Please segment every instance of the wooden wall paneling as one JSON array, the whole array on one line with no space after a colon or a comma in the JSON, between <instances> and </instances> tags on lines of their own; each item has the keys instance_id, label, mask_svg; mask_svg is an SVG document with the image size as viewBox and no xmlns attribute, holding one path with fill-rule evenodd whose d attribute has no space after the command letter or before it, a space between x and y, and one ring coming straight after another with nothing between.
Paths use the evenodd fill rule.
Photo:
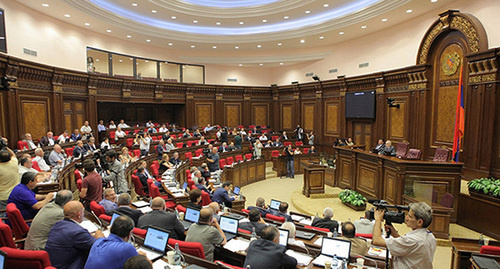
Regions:
<instances>
[{"instance_id":1,"label":"wooden wall paneling","mask_svg":"<svg viewBox=\"0 0 500 269\"><path fill-rule=\"evenodd\" d=\"M387 114L387 133L386 137L391 140L395 142L399 141L408 140L408 131L409 127L408 116L409 113L408 108L408 96L389 96L395 99L395 104L399 104L401 108L394 108L396 107L389 108L386 104Z\"/></svg>"},{"instance_id":2,"label":"wooden wall paneling","mask_svg":"<svg viewBox=\"0 0 500 269\"><path fill-rule=\"evenodd\" d=\"M45 136L51 125L50 122L50 99L47 97L39 97L25 96L21 95L20 98L21 105L20 109L21 109L20 117L22 124L19 128L21 129L20 136L25 133L28 132L32 134L33 139L37 139Z\"/></svg>"},{"instance_id":3,"label":"wooden wall paneling","mask_svg":"<svg viewBox=\"0 0 500 269\"><path fill-rule=\"evenodd\" d=\"M225 108L224 113L225 111L224 120L225 120L224 124L227 126L232 127L236 127L241 124L241 104L239 103L225 103L224 106Z\"/></svg>"},{"instance_id":4,"label":"wooden wall paneling","mask_svg":"<svg viewBox=\"0 0 500 269\"><path fill-rule=\"evenodd\" d=\"M304 131L310 132L315 130L315 123L314 125L315 119L315 109L316 103L314 102L303 102L302 105L302 118L301 122L303 123L303 127Z\"/></svg>"},{"instance_id":5,"label":"wooden wall paneling","mask_svg":"<svg viewBox=\"0 0 500 269\"><path fill-rule=\"evenodd\" d=\"M335 137L339 135L340 123L339 116L340 118L339 108L340 106L338 101L326 101L324 107L325 105L325 112L324 123L323 123L325 127L324 130L324 135L327 136L333 136Z\"/></svg>"},{"instance_id":6,"label":"wooden wall paneling","mask_svg":"<svg viewBox=\"0 0 500 269\"><path fill-rule=\"evenodd\" d=\"M212 103L204 102L196 102L195 105L195 113L196 125L199 126L206 126L209 124L213 125L214 123L213 109L213 105Z\"/></svg>"},{"instance_id":7,"label":"wooden wall paneling","mask_svg":"<svg viewBox=\"0 0 500 269\"><path fill-rule=\"evenodd\" d=\"M269 125L269 104L265 103L253 103L252 106L252 112L253 110L252 117L252 124L259 126L264 125Z\"/></svg>"},{"instance_id":8,"label":"wooden wall paneling","mask_svg":"<svg viewBox=\"0 0 500 269\"><path fill-rule=\"evenodd\" d=\"M7 125L7 121L6 117L7 113L6 112L7 110L6 95L5 91L1 91L0 94L0 136L6 136Z\"/></svg>"},{"instance_id":9,"label":"wooden wall paneling","mask_svg":"<svg viewBox=\"0 0 500 269\"><path fill-rule=\"evenodd\" d=\"M284 103L282 104L281 105L281 129L284 130L290 130L294 128L293 121L293 104L291 103Z\"/></svg>"}]
</instances>

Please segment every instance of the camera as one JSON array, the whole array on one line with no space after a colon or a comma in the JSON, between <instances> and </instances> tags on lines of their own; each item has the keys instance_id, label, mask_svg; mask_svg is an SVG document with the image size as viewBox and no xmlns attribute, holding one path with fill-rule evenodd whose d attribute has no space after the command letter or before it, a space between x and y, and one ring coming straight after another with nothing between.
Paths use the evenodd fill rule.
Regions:
<instances>
[{"instance_id":1,"label":"camera","mask_svg":"<svg viewBox=\"0 0 500 269\"><path fill-rule=\"evenodd\" d=\"M209 148L207 147L205 148L204 148L202 152L203 156L209 157L207 156L211 153Z\"/></svg>"},{"instance_id":2,"label":"camera","mask_svg":"<svg viewBox=\"0 0 500 269\"><path fill-rule=\"evenodd\" d=\"M410 210L409 206L396 205L392 205L388 204L385 200L375 200L369 199L369 203L373 204L377 209L383 209L385 210L383 219L384 219L389 226L392 223L397 223L401 224L405 222L405 212L402 211L408 211ZM373 220L374 220L374 208L373 208L368 211L368 219ZM393 210L388 210L391 209Z\"/></svg>"},{"instance_id":3,"label":"camera","mask_svg":"<svg viewBox=\"0 0 500 269\"><path fill-rule=\"evenodd\" d=\"M2 138L0 136L0 150L4 150L8 148L7 142Z\"/></svg>"}]
</instances>

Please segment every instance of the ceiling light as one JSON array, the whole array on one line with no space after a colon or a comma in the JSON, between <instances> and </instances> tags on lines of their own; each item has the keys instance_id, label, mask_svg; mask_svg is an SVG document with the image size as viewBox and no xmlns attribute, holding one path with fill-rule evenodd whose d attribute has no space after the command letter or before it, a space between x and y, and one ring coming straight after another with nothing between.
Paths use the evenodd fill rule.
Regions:
<instances>
[{"instance_id":1,"label":"ceiling light","mask_svg":"<svg viewBox=\"0 0 500 269\"><path fill-rule=\"evenodd\" d=\"M49 4L45 3L43 3L42 6L45 7L49 7Z\"/></svg>"},{"instance_id":2,"label":"ceiling light","mask_svg":"<svg viewBox=\"0 0 500 269\"><path fill-rule=\"evenodd\" d=\"M148 43L152 41L149 39L147 39L146 42L148 42Z\"/></svg>"},{"instance_id":3,"label":"ceiling light","mask_svg":"<svg viewBox=\"0 0 500 269\"><path fill-rule=\"evenodd\" d=\"M305 40L302 39L301 41L300 39L300 43L305 43Z\"/></svg>"},{"instance_id":4,"label":"ceiling light","mask_svg":"<svg viewBox=\"0 0 500 269\"><path fill-rule=\"evenodd\" d=\"M216 25L221 25L221 22L216 22Z\"/></svg>"},{"instance_id":5,"label":"ceiling light","mask_svg":"<svg viewBox=\"0 0 500 269\"><path fill-rule=\"evenodd\" d=\"M99 62L101 60L97 59L95 61Z\"/></svg>"},{"instance_id":6,"label":"ceiling light","mask_svg":"<svg viewBox=\"0 0 500 269\"><path fill-rule=\"evenodd\" d=\"M132 36L130 35L125 36L128 38L132 38Z\"/></svg>"},{"instance_id":7,"label":"ceiling light","mask_svg":"<svg viewBox=\"0 0 500 269\"><path fill-rule=\"evenodd\" d=\"M109 29L107 30L106 31L106 32L111 33L113 31Z\"/></svg>"},{"instance_id":8,"label":"ceiling light","mask_svg":"<svg viewBox=\"0 0 500 269\"><path fill-rule=\"evenodd\" d=\"M132 3L132 6L137 7L139 5L136 3Z\"/></svg>"},{"instance_id":9,"label":"ceiling light","mask_svg":"<svg viewBox=\"0 0 500 269\"><path fill-rule=\"evenodd\" d=\"M345 33L341 31L340 33L339 31L339 35L343 35Z\"/></svg>"},{"instance_id":10,"label":"ceiling light","mask_svg":"<svg viewBox=\"0 0 500 269\"><path fill-rule=\"evenodd\" d=\"M322 39L320 40L324 39L324 36L320 36L319 39Z\"/></svg>"},{"instance_id":11,"label":"ceiling light","mask_svg":"<svg viewBox=\"0 0 500 269\"><path fill-rule=\"evenodd\" d=\"M214 49L215 49L218 47L216 46L211 47Z\"/></svg>"},{"instance_id":12,"label":"ceiling light","mask_svg":"<svg viewBox=\"0 0 500 269\"><path fill-rule=\"evenodd\" d=\"M284 63L280 63L280 65L284 65Z\"/></svg>"},{"instance_id":13,"label":"ceiling light","mask_svg":"<svg viewBox=\"0 0 500 269\"><path fill-rule=\"evenodd\" d=\"M153 11L151 12L156 14L157 12L157 10L151 10Z\"/></svg>"},{"instance_id":14,"label":"ceiling light","mask_svg":"<svg viewBox=\"0 0 500 269\"><path fill-rule=\"evenodd\" d=\"M171 19L175 20L176 18L176 16L171 16Z\"/></svg>"},{"instance_id":15,"label":"ceiling light","mask_svg":"<svg viewBox=\"0 0 500 269\"><path fill-rule=\"evenodd\" d=\"M308 14L312 11L309 10L306 10L305 13Z\"/></svg>"},{"instance_id":16,"label":"ceiling light","mask_svg":"<svg viewBox=\"0 0 500 269\"><path fill-rule=\"evenodd\" d=\"M360 27L363 29L366 29L367 27L368 26L364 25Z\"/></svg>"},{"instance_id":17,"label":"ceiling light","mask_svg":"<svg viewBox=\"0 0 500 269\"><path fill-rule=\"evenodd\" d=\"M239 46L235 46L235 49L239 49Z\"/></svg>"},{"instance_id":18,"label":"ceiling light","mask_svg":"<svg viewBox=\"0 0 500 269\"><path fill-rule=\"evenodd\" d=\"M64 17L69 18L72 16L68 14L65 14Z\"/></svg>"},{"instance_id":19,"label":"ceiling light","mask_svg":"<svg viewBox=\"0 0 500 269\"><path fill-rule=\"evenodd\" d=\"M285 21L287 19L289 19L289 16L284 16Z\"/></svg>"},{"instance_id":20,"label":"ceiling light","mask_svg":"<svg viewBox=\"0 0 500 269\"><path fill-rule=\"evenodd\" d=\"M173 43L168 43L169 46L173 46Z\"/></svg>"},{"instance_id":21,"label":"ceiling light","mask_svg":"<svg viewBox=\"0 0 500 269\"><path fill-rule=\"evenodd\" d=\"M192 45L189 47L194 48L195 48L195 45Z\"/></svg>"},{"instance_id":22,"label":"ceiling light","mask_svg":"<svg viewBox=\"0 0 500 269\"><path fill-rule=\"evenodd\" d=\"M329 4L324 4L323 7L325 7L325 8L329 6Z\"/></svg>"},{"instance_id":23,"label":"ceiling light","mask_svg":"<svg viewBox=\"0 0 500 269\"><path fill-rule=\"evenodd\" d=\"M145 63L148 63L150 61L146 60L145 59Z\"/></svg>"},{"instance_id":24,"label":"ceiling light","mask_svg":"<svg viewBox=\"0 0 500 269\"><path fill-rule=\"evenodd\" d=\"M383 18L382 21L383 22L387 22L389 20L387 18Z\"/></svg>"},{"instance_id":25,"label":"ceiling light","mask_svg":"<svg viewBox=\"0 0 500 269\"><path fill-rule=\"evenodd\" d=\"M405 11L407 12L405 13L412 13L414 11L410 9L409 9Z\"/></svg>"},{"instance_id":26,"label":"ceiling light","mask_svg":"<svg viewBox=\"0 0 500 269\"><path fill-rule=\"evenodd\" d=\"M243 64L239 64L239 66L243 66Z\"/></svg>"},{"instance_id":27,"label":"ceiling light","mask_svg":"<svg viewBox=\"0 0 500 269\"><path fill-rule=\"evenodd\" d=\"M245 23L242 21L240 21L239 24L242 25Z\"/></svg>"},{"instance_id":28,"label":"ceiling light","mask_svg":"<svg viewBox=\"0 0 500 269\"><path fill-rule=\"evenodd\" d=\"M267 19L263 19L262 21L263 23L267 23Z\"/></svg>"},{"instance_id":29,"label":"ceiling light","mask_svg":"<svg viewBox=\"0 0 500 269\"><path fill-rule=\"evenodd\" d=\"M278 46L281 46L283 44L281 43L277 43Z\"/></svg>"},{"instance_id":30,"label":"ceiling light","mask_svg":"<svg viewBox=\"0 0 500 269\"><path fill-rule=\"evenodd\" d=\"M90 23L84 23L85 26L90 26Z\"/></svg>"},{"instance_id":31,"label":"ceiling light","mask_svg":"<svg viewBox=\"0 0 500 269\"><path fill-rule=\"evenodd\" d=\"M124 61L120 59L119 62L123 62Z\"/></svg>"},{"instance_id":32,"label":"ceiling light","mask_svg":"<svg viewBox=\"0 0 500 269\"><path fill-rule=\"evenodd\" d=\"M263 46L259 44L259 45L256 46L259 48L261 48Z\"/></svg>"},{"instance_id":33,"label":"ceiling light","mask_svg":"<svg viewBox=\"0 0 500 269\"><path fill-rule=\"evenodd\" d=\"M133 58L129 58L129 60L133 60Z\"/></svg>"},{"instance_id":34,"label":"ceiling light","mask_svg":"<svg viewBox=\"0 0 500 269\"><path fill-rule=\"evenodd\" d=\"M193 23L196 23L194 24L198 23L198 20L193 20Z\"/></svg>"},{"instance_id":35,"label":"ceiling light","mask_svg":"<svg viewBox=\"0 0 500 269\"><path fill-rule=\"evenodd\" d=\"M263 66L262 62L261 64L258 65Z\"/></svg>"},{"instance_id":36,"label":"ceiling light","mask_svg":"<svg viewBox=\"0 0 500 269\"><path fill-rule=\"evenodd\" d=\"M431 0L432 3L438 2L438 0Z\"/></svg>"}]
</instances>

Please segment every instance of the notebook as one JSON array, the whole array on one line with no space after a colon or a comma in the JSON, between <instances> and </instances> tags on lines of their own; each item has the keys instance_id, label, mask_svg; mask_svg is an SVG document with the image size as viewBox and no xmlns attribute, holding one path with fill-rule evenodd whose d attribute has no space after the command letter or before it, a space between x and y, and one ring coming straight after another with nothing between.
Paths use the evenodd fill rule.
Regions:
<instances>
[{"instance_id":1,"label":"notebook","mask_svg":"<svg viewBox=\"0 0 500 269\"><path fill-rule=\"evenodd\" d=\"M314 238L315 234L314 232L307 232L299 230L296 231L296 236L294 237L307 240L310 240Z\"/></svg>"},{"instance_id":2,"label":"notebook","mask_svg":"<svg viewBox=\"0 0 500 269\"><path fill-rule=\"evenodd\" d=\"M149 226L144 241L144 245L137 250L144 252L146 254L147 258L154 262L156 260L162 257L166 253L168 242L169 237L169 233L167 231L151 226Z\"/></svg>"},{"instance_id":3,"label":"notebook","mask_svg":"<svg viewBox=\"0 0 500 269\"><path fill-rule=\"evenodd\" d=\"M286 247L287 247L288 244L289 232L288 230L279 228L279 245Z\"/></svg>"},{"instance_id":4,"label":"notebook","mask_svg":"<svg viewBox=\"0 0 500 269\"><path fill-rule=\"evenodd\" d=\"M331 260L335 254L339 260L345 259L349 259L351 246L351 242L346 240L339 239L337 238L323 237L323 240L321 249L321 253L313 262L314 265L320 266L324 266L325 260Z\"/></svg>"},{"instance_id":5,"label":"notebook","mask_svg":"<svg viewBox=\"0 0 500 269\"><path fill-rule=\"evenodd\" d=\"M277 210L279 211L279 207L281 203L282 202L277 200L271 199L270 208L276 210Z\"/></svg>"},{"instance_id":6,"label":"notebook","mask_svg":"<svg viewBox=\"0 0 500 269\"><path fill-rule=\"evenodd\" d=\"M184 220L181 221L186 231L193 223L194 223L198 222L200 213L200 211L196 209L191 208L187 207L186 210Z\"/></svg>"},{"instance_id":7,"label":"notebook","mask_svg":"<svg viewBox=\"0 0 500 269\"><path fill-rule=\"evenodd\" d=\"M220 221L220 227L224 233L228 241L233 238L237 236L239 220L237 219L226 216L221 216Z\"/></svg>"}]
</instances>

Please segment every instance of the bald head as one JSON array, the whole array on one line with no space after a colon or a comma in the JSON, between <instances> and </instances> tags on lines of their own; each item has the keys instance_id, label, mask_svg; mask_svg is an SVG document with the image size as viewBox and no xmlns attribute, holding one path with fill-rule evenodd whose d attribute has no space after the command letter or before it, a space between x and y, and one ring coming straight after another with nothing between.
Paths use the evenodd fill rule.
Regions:
<instances>
[{"instance_id":1,"label":"bald head","mask_svg":"<svg viewBox=\"0 0 500 269\"><path fill-rule=\"evenodd\" d=\"M83 212L84 208L82 203L78 201L69 201L64 207L64 214L65 218L73 219L74 220L80 223L83 219Z\"/></svg>"},{"instance_id":2,"label":"bald head","mask_svg":"<svg viewBox=\"0 0 500 269\"><path fill-rule=\"evenodd\" d=\"M212 202L209 204L209 208L211 208L213 212L213 214L218 214L218 213L220 210L220 206L218 202Z\"/></svg>"},{"instance_id":3,"label":"bald head","mask_svg":"<svg viewBox=\"0 0 500 269\"><path fill-rule=\"evenodd\" d=\"M211 208L207 207L201 209L200 214L199 221L200 223L211 224L211 222L213 218L213 212Z\"/></svg>"},{"instance_id":4,"label":"bald head","mask_svg":"<svg viewBox=\"0 0 500 269\"><path fill-rule=\"evenodd\" d=\"M153 210L164 210L165 208L165 202L163 198L161 197L157 197L152 200L152 204L151 206Z\"/></svg>"}]
</instances>

